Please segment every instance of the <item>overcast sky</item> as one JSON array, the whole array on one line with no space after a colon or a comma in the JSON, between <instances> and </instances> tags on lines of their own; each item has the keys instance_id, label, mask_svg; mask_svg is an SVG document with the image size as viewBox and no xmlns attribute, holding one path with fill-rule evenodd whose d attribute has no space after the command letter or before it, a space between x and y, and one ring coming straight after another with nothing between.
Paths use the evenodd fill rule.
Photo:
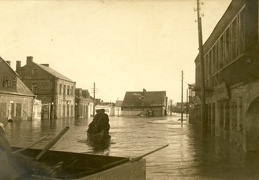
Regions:
<instances>
[{"instance_id":1,"label":"overcast sky","mask_svg":"<svg viewBox=\"0 0 259 180\"><path fill-rule=\"evenodd\" d=\"M15 70L16 61L20 59L22 66L26 65L26 56L33 56L35 62L40 64L48 63L50 67L76 82L76 87L89 90L92 96L93 85L95 81L97 91L96 98L114 102L118 99L123 100L126 91L140 91L144 88L148 91L166 91L167 97L175 103L181 101L181 71L184 71L184 101L186 96L187 83L195 83L195 67L194 60L198 53L198 36L196 18L196 0L122 0L118 1L106 0L91 0L87 1L0 1L0 22L1 26L0 41L0 56L5 60L11 61L11 66ZM202 20L203 32L204 43L230 3L230 0L204 0L201 11L205 14Z\"/></svg>"}]
</instances>

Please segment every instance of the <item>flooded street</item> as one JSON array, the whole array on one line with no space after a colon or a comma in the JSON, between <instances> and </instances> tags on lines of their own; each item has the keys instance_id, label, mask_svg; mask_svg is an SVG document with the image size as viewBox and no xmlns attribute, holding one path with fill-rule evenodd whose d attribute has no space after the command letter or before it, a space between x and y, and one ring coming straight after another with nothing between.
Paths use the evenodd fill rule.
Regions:
<instances>
[{"instance_id":1,"label":"flooded street","mask_svg":"<svg viewBox=\"0 0 259 180\"><path fill-rule=\"evenodd\" d=\"M146 176L148 180L167 179L259 179L259 158L258 154L252 153L245 154L242 150L235 145L230 144L224 140L209 136L202 136L200 130L192 125L185 121L181 123L179 114L174 114L173 116L150 118L143 117L131 118L111 116L110 119L111 130L110 128L111 140L110 146L105 148L94 148L87 144L86 137L86 133L87 127L92 119L82 119L31 121L25 121L9 123L7 129L7 135L12 145L17 146L24 147L29 145L46 135L51 134L47 138L35 146L37 148L42 148L56 135L65 127L69 125L70 129L67 132L52 148L56 150L98 154L113 156L132 157L137 157L163 146L169 143L169 146L145 157L147 168L147 175Z\"/></svg>"}]
</instances>

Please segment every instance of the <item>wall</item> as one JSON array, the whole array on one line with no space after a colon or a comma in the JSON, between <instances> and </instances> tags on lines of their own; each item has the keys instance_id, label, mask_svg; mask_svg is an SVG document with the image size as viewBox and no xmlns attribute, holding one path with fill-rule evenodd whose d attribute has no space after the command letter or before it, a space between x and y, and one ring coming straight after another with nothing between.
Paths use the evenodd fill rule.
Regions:
<instances>
[{"instance_id":1,"label":"wall","mask_svg":"<svg viewBox=\"0 0 259 180\"><path fill-rule=\"evenodd\" d=\"M28 97L18 96L12 95L0 94L0 117L7 117L8 119L17 120L32 120L33 114L33 97Z\"/></svg>"}]
</instances>

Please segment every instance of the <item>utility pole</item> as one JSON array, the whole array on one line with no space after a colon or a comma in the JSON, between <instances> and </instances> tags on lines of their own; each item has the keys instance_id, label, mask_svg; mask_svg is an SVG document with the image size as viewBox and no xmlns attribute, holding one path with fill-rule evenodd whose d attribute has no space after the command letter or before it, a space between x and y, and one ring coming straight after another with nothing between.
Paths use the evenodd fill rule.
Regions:
<instances>
[{"instance_id":1,"label":"utility pole","mask_svg":"<svg viewBox=\"0 0 259 180\"><path fill-rule=\"evenodd\" d=\"M186 91L186 119L187 121L188 113L189 104L188 101L189 103L188 98L188 88Z\"/></svg>"},{"instance_id":2,"label":"utility pole","mask_svg":"<svg viewBox=\"0 0 259 180\"><path fill-rule=\"evenodd\" d=\"M202 30L202 23L200 13L200 0L197 0L197 13L198 31L199 49L199 55L200 65L201 73L200 71L201 81L201 116L201 122L202 128L203 130L207 130L207 118L206 114L207 114L206 110L205 89L205 81L204 64L204 58L203 47Z\"/></svg>"},{"instance_id":3,"label":"utility pole","mask_svg":"<svg viewBox=\"0 0 259 180\"><path fill-rule=\"evenodd\" d=\"M181 122L183 122L183 72L182 70L182 74L181 87Z\"/></svg>"},{"instance_id":4,"label":"utility pole","mask_svg":"<svg viewBox=\"0 0 259 180\"><path fill-rule=\"evenodd\" d=\"M173 110L172 103L172 98L170 101L170 116L172 116L172 108Z\"/></svg>"},{"instance_id":5,"label":"utility pole","mask_svg":"<svg viewBox=\"0 0 259 180\"><path fill-rule=\"evenodd\" d=\"M96 106L95 94L97 91L96 86L95 88L95 83L94 81L94 86L92 90L94 98L93 112L93 116L95 116L95 104Z\"/></svg>"}]
</instances>

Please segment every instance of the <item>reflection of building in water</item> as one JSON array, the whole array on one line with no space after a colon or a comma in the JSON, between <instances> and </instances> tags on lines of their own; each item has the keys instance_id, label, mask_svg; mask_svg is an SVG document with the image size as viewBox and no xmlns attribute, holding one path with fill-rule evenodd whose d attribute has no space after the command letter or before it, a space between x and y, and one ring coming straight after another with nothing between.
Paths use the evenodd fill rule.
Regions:
<instances>
[{"instance_id":1,"label":"reflection of building in water","mask_svg":"<svg viewBox=\"0 0 259 180\"><path fill-rule=\"evenodd\" d=\"M40 118L41 120L41 115L42 105L40 100L35 99L34 101L33 108L33 119L39 120Z\"/></svg>"},{"instance_id":2,"label":"reflection of building in water","mask_svg":"<svg viewBox=\"0 0 259 180\"><path fill-rule=\"evenodd\" d=\"M259 0L233 0L223 16L216 26L211 34L203 46L204 53L205 85L205 90L207 114L207 121L206 123L214 134L242 146L244 150L259 150L259 99L259 42L258 44L259 35L258 24ZM197 124L201 124L201 73L200 57L198 55L195 60L196 68L196 77L195 84L189 87L193 91L195 91L195 95L192 95L190 99L191 104L190 122Z\"/></svg>"},{"instance_id":3,"label":"reflection of building in water","mask_svg":"<svg viewBox=\"0 0 259 180\"><path fill-rule=\"evenodd\" d=\"M32 120L33 116L33 105L34 95L19 78L17 73L11 68L10 61L4 61L1 57L0 59L0 118L6 118L14 120Z\"/></svg>"}]
</instances>

